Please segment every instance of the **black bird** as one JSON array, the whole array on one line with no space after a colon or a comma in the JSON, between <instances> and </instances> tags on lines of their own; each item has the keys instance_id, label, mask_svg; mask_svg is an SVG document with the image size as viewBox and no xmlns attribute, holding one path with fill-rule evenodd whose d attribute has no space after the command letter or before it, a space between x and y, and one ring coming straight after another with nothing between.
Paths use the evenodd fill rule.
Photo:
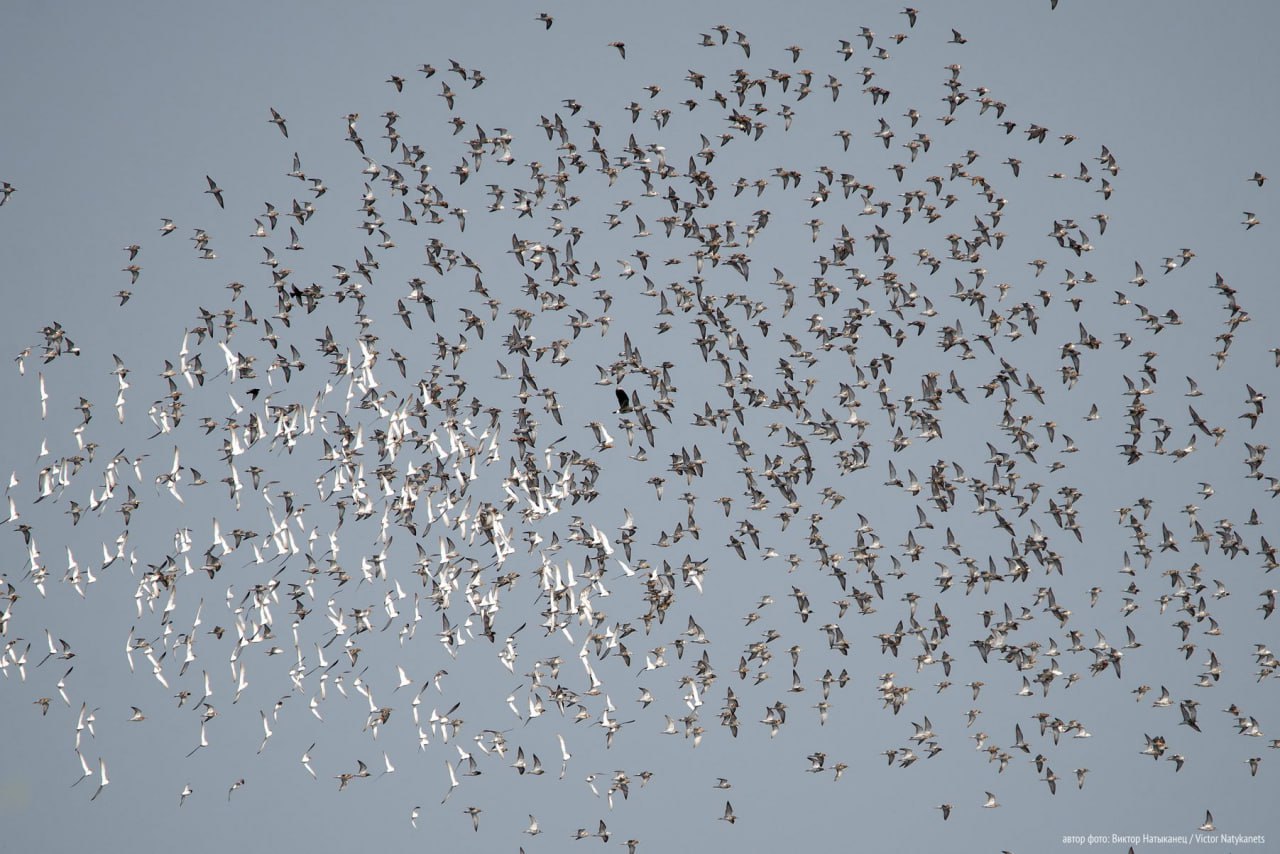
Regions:
<instances>
[{"instance_id":1,"label":"black bird","mask_svg":"<svg viewBox=\"0 0 1280 854\"><path fill-rule=\"evenodd\" d=\"M617 411L620 414L632 412L632 406L629 398L625 391L615 388L615 393L619 407Z\"/></svg>"}]
</instances>

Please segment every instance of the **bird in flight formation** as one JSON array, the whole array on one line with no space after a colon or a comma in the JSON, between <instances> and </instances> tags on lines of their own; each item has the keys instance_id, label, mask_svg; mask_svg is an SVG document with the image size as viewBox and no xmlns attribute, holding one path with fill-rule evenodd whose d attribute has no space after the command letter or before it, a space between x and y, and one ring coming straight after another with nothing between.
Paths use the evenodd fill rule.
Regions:
<instances>
[{"instance_id":1,"label":"bird in flight formation","mask_svg":"<svg viewBox=\"0 0 1280 854\"><path fill-rule=\"evenodd\" d=\"M1274 676L1278 660L1263 642L1248 656L1222 652L1237 638L1262 641L1277 598L1264 576L1280 564L1270 538L1280 470L1267 456L1269 372L1254 350L1267 322L1253 287L1203 264L1210 252L1169 242L1138 259L1107 243L1108 199L1121 188L1118 154L1088 134L1054 133L963 69L980 40L905 8L906 31L886 38L866 26L782 47L719 22L687 43L707 63L677 86L635 78L644 50L619 66L624 103L588 103L573 91L553 93L538 124L481 127L467 109L486 72L454 59L391 76L377 140L359 104L331 142L350 147L346 174L313 175L309 141L272 106L268 119L299 151L274 151L293 199L262 211L228 175L205 228L164 218L159 236L190 228L197 260L215 261L227 288L203 289L148 361L80 349L72 327L48 321L16 358L43 441L35 462L15 455L6 493L12 557L0 578L0 673L23 684L49 660L76 657L59 603L132 584L122 683L156 683L176 704L124 703L111 718L147 729L177 721L193 749L174 777L179 806L209 790L187 771L221 744L224 716L250 721L260 762L272 762L278 733L319 725L336 705L360 711L354 738L383 763L330 764L321 732L292 773L337 780L337 791L392 785L425 752L443 798L438 809L406 795L411 824L469 821L473 834L492 834L499 805L442 806L480 774L507 775L515 792L546 774L622 813L661 772L590 765L602 749L735 738L815 776L928 774L975 741L974 773L952 774L941 816L1000 807L997 782L1045 783L1023 797L1085 797L1085 739L1126 738L1125 775L1194 769L1217 732L1257 777L1266 708L1232 704L1211 720L1198 697ZM108 785L105 759L87 760L99 706L73 666L41 697L31 727L73 726L80 777ZM944 60L939 107L892 83L890 49L912 39ZM1153 671L1175 679L1129 723L1074 703L1073 684L1143 701ZM307 234L313 216L351 212L362 245L349 255ZM130 244L122 316L146 301L153 264L142 237ZM1190 392L1157 385L1168 340L1185 354ZM943 721L934 710L954 683L972 689L972 710ZM211 247L248 230L258 264L224 260ZM1056 208L1038 240L1016 219L1030 199ZM462 684L482 672L504 681L496 702L480 705ZM812 726L807 757L777 757L805 715ZM706 798L704 816L747 827L753 814ZM869 742L863 722L876 713L902 733L889 744ZM611 838L605 820L563 822L569 838ZM824 151L784 143L810 124L823 127ZM50 655L28 668L26 639L44 630ZM77 387L72 362L97 362L96 387ZM1076 770L1077 789L1060 791L1050 762ZM228 801L254 778L251 766L226 780ZM745 587L753 608L740 618L723 613ZM1163 275L1147 280L1141 262L1163 259ZM551 14L538 14L536 32L554 39ZM528 814L531 838L552 827Z\"/></svg>"}]
</instances>

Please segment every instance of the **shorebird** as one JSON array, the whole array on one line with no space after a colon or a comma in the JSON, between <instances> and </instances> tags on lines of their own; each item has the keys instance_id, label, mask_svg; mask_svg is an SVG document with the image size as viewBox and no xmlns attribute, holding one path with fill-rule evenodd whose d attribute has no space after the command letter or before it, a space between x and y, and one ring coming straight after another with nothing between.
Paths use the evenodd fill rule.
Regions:
<instances>
[{"instance_id":1,"label":"shorebird","mask_svg":"<svg viewBox=\"0 0 1280 854\"><path fill-rule=\"evenodd\" d=\"M268 121L278 127L284 137L288 138L288 132L285 120L275 108L268 108L271 114L271 117Z\"/></svg>"},{"instance_id":2,"label":"shorebird","mask_svg":"<svg viewBox=\"0 0 1280 854\"><path fill-rule=\"evenodd\" d=\"M205 176L209 187L204 192L213 196L221 209L225 207L222 191L210 176Z\"/></svg>"}]
</instances>

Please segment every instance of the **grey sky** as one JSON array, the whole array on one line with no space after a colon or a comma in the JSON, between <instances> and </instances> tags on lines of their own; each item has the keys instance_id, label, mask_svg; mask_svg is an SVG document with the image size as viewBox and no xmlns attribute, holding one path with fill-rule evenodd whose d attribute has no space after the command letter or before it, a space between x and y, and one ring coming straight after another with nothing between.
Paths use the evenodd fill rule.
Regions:
<instances>
[{"instance_id":1,"label":"grey sky","mask_svg":"<svg viewBox=\"0 0 1280 854\"><path fill-rule=\"evenodd\" d=\"M512 4L21 5L5 12L0 56L0 178L17 188L0 209L0 257L9 309L0 317L12 353L34 349L0 374L10 414L1 430L19 518L7 538L3 578L19 595L1 641L10 663L0 681L0 720L10 736L0 765L0 813L18 849L223 849L228 843L335 849L371 844L456 850L560 851L577 829L608 823L610 849L638 838L641 851L732 846L1055 851L1066 834L1192 833L1212 810L1219 831L1279 837L1273 810L1274 679L1259 679L1254 644L1276 646L1275 623L1258 610L1272 584L1259 540L1280 541L1268 478L1280 475L1273 459L1249 480L1246 444L1275 443L1272 411L1254 426L1246 383L1276 401L1271 233L1279 222L1272 186L1245 179L1276 171L1271 3L923 3L913 28L898 5L650 4L643 9ZM515 552L493 567L494 548L416 512L417 539L385 507L374 433L389 420L357 405L365 392L316 347L327 327L358 370L356 299L334 297L336 265L363 284L365 331L378 336L375 392L388 412L419 393L418 381L439 364L444 393L499 408L494 463L468 485L470 510L505 501L521 356L506 347L517 307L533 312L534 348L569 338L565 363L552 350L525 358L538 385L524 405L538 423L532 457L559 475L558 452L578 451L599 466L595 500L565 501L557 514L521 521L525 502L503 510ZM538 549L562 575L596 552L570 540L578 516L615 548L626 510L637 522L632 565L673 568L674 604L646 635L644 569L629 577L612 558L589 598L607 616L595 630L574 617L564 631L545 632ZM441 618L414 569L420 543L435 574L442 536L477 566L477 590L498 591L492 645L465 600L465 572L445 613L467 640L450 655L438 640ZM326 430L300 436L291 454L268 437L236 456L240 512L223 481L225 418L268 418L267 403L316 406ZM759 209L770 214L751 244L721 249L750 256L746 279L723 262L698 274L699 244L666 218L668 186L685 202L697 198L687 171L692 156L716 192L691 213L744 245ZM622 358L625 334L648 368L669 374L670 423L645 376L622 376L658 430L632 444L598 368ZM204 310L234 309L235 337L187 335L188 355L199 351L207 377L190 389L178 369L183 423L169 433L157 428L168 362ZM860 453L839 387L858 380L842 338L824 351L812 327L839 326L861 298L870 313L858 329L859 416L867 422L868 466L842 475L839 453ZM356 519L359 500L348 493L339 531L332 499L338 413L363 435L366 483L376 512ZM908 619L914 593L927 637L938 605L950 623L951 687L938 663L916 668L922 646L908 633L897 656L874 637ZM585 123L600 122L599 143L616 163L631 137L675 170L647 198L638 168L620 169L615 184L598 168ZM539 118L559 115L587 170L568 166L563 210L553 184L522 218L519 191L570 154ZM438 226L416 202L418 174L384 136L392 109L400 140L421 147L445 203ZM551 262L520 267L511 240L545 241L564 265L569 229L581 226L577 283L550 282ZM279 581L269 638L260 635L237 655L248 685L234 704L238 616L251 628L262 617L243 597L255 585ZM1117 447L1128 441L1126 378L1142 383L1145 350L1158 377L1144 404L1143 459L1130 467ZM88 398L94 460L40 503L40 470L79 452L73 431ZM995 512L974 514L973 479L996 483L987 443L1017 459L1013 493L988 492L1016 533L996 528ZM973 647L1007 606L1020 626L1007 634L1039 657L1025 672ZM952 373L968 398L942 393L941 437L925 440L907 411L924 409L921 376ZM296 286L326 293L315 312L278 313L266 246ZM292 533L315 544L283 560L269 544L283 489L304 506ZM201 570L215 520L253 533L212 579ZM815 471L798 482L794 518L778 518L787 503L765 470L786 469L805 442ZM189 559L196 569L152 600L137 594L147 566ZM811 380L805 404L815 423L829 412L841 436L830 443L775 400ZM852 590L875 593L869 570L853 557L863 513L884 592L861 614ZM1039 445L1029 458L999 426L1006 392L999 377L1015 370L1010 410ZM1212 626L1157 598L1196 575ZM696 748L681 719L695 706L688 686L704 650L715 676L689 724L706 730ZM1248 316L1218 370L1227 298L1213 289L1216 272ZM1151 497L1148 567L1118 508ZM129 524L128 557L99 569L124 522L118 509L127 484L142 502ZM102 489L103 470L121 447L116 497L73 525L71 502L83 507ZM767 680L737 675L739 657L773 628ZM930 466L964 470L947 513L930 501ZM41 327L60 322L80 354L42 361ZM318 566L309 616L294 625L288 589ZM841 172L890 202L888 216L862 215L865 201L841 191ZM742 338L742 349L698 309L693 275ZM476 165L467 141L508 132L512 165L497 161L498 147ZM1125 645L1127 625L1142 645L1124 650L1120 679L1084 648ZM229 381L219 341L255 358L256 377ZM97 735L80 734L94 777L68 788L80 775L75 725L84 702ZM82 597L64 582L68 549L98 576ZM848 592L818 563L809 516L847 576ZM822 275L816 262L847 227L856 251ZM703 476L687 482L670 457L695 446L706 460ZM125 424L116 415L112 353L129 367ZM187 756L200 740L202 671L214 689L207 747ZM943 326L962 325L974 358L936 347ZM938 211L903 220L899 193L919 189ZM964 594L965 558L1006 578ZM947 257L987 229L1003 233L972 262ZM882 673L911 688L897 715L880 700ZM1164 737L1186 766L1143 756L1144 735ZM1063 572L1046 570L1024 546L1040 529ZM1053 659L1063 671L1046 694L1017 695ZM424 263L435 238L463 262L439 274ZM49 574L43 598L32 581L24 523ZM848 670L822 726L822 672ZM180 448L182 505L157 481ZM1231 560L1214 529L1224 518L1250 549ZM1082 541L1053 521L1072 487ZM614 650L600 657L591 632L605 645L628 623L630 665ZM892 270L919 299L901 306L877 277ZM434 472L431 448L407 448L392 462ZM670 542L694 493L699 536ZM767 126L754 142L725 118L734 108ZM427 723L458 703L459 734L448 739ZM366 182L387 236L361 228ZM1080 377L1072 389L1061 381L1068 342L1079 348ZM740 735L720 725L728 688L739 700ZM46 629L77 654L36 667L47 651ZM1226 428L1218 444L1191 425L1187 408ZM1078 255L1054 241L1055 222L1094 248ZM947 115L947 65L970 99ZM1033 715L1078 722L1057 744ZM143 648L125 658L126 638L148 641L167 689L154 676ZM283 214L267 238L251 237L269 202ZM909 741L927 714L942 752ZM535 693L529 676L537 661L564 660ZM1168 453L1197 437L1196 451L1177 460L1154 445L1163 418ZM545 766L541 777L511 768L518 747ZM387 577L361 582L361 565L383 552ZM1180 701L1196 699L1201 734L1181 725ZM984 292L983 308L952 298L956 281ZM1059 779L1055 797L1030 759L1042 753ZM700 589L682 580L681 562L706 561ZM768 82L736 99L734 69ZM1007 577L1011 548L1030 566L1025 584ZM786 723L771 738L765 707L786 703ZM181 643L203 601L190 669ZM795 307L786 315L774 268L794 285ZM307 367L267 371L295 345ZM837 653L822 626L838 622L851 649ZM770 499L751 511L743 468ZM578 695L562 715L549 697L558 684ZM1209 533L1209 550L1193 540L1186 504ZM906 768L881 753L910 746L921 757ZM373 631L354 634L353 609L370 608ZM705 408L730 410L724 425L697 426ZM327 573L331 532L347 584ZM814 277L841 291L824 306L814 299ZM892 266L873 243L877 226L891 234ZM347 139L348 113L378 174ZM420 276L436 312L407 299ZM619 770L630 776L629 797L606 793ZM783 190L775 169L797 169L801 188ZM1236 717L1256 717L1263 736L1239 735ZM436 336L468 346L455 367ZM914 162L904 146L918 131L931 137ZM599 449L588 422L601 421L615 441ZM979 114L979 86L1007 108ZM556 424L540 391L554 389L564 424ZM970 736L1009 753L1005 771ZM1037 588L1073 613L1064 628ZM369 706L393 710L374 738ZM1212 650L1222 678L1199 688ZM215 258L204 261L190 239L201 229ZM460 321L471 311L485 321L483 340ZM316 215L301 224L286 215L311 200ZM91 804L103 756L111 784ZM932 275L914 253L924 247L942 262ZM330 603L348 630L331 644ZM812 94L797 97L801 69L813 69ZM523 290L531 276L561 312ZM392 166L406 175L404 196L385 180ZM919 496L884 482L918 476ZM288 139L267 121L273 107L287 120ZM470 423L478 438L491 422L483 407ZM1105 145L1117 159L1113 176L1096 158ZM206 192L209 175L225 194L225 210ZM906 556L908 533L925 547L917 562ZM511 673L497 655L515 633ZM826 754L823 773L806 774L813 752ZM1029 512L1017 513L1031 482L1039 492ZM398 299L413 312L410 331L395 314ZM753 454L743 461L731 440L736 430ZM1049 129L1043 144L1027 140L1032 123ZM731 293L765 305L752 317ZM623 724L606 749L606 716ZM191 550L175 549L175 532L190 531ZM337 783L365 762L371 777ZM452 112L439 95L445 83L457 94ZM427 415L449 451L439 411ZM483 86L449 70L483 71ZM1159 549L1163 524L1179 551ZM507 753L484 753L501 731ZM1137 304L1164 321L1157 335ZM687 636L690 617L711 643ZM581 458L571 467L579 483L589 475ZM836 52L840 38L853 44L849 61ZM453 170L466 162L471 173L461 186Z\"/></svg>"}]
</instances>

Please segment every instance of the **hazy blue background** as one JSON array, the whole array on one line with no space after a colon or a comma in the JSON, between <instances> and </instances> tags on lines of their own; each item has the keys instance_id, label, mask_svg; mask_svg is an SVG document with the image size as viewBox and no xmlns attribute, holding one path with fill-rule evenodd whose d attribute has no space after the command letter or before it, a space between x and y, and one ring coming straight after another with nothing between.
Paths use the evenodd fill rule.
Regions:
<instances>
[{"instance_id":1,"label":"hazy blue background","mask_svg":"<svg viewBox=\"0 0 1280 854\"><path fill-rule=\"evenodd\" d=\"M575 829L609 825L610 847L640 839L640 851L738 844L745 851L799 844L830 849L1053 851L1064 833L1192 833L1210 808L1220 830L1280 837L1273 809L1274 680L1257 682L1252 645L1278 643L1257 592L1272 585L1254 546L1280 540L1264 482L1245 480L1244 442L1276 444L1269 413L1252 432L1238 417L1248 383L1276 399L1275 195L1245 178L1276 171L1272 3L920 3L920 22L910 30L898 4L11 4L2 16L0 178L18 189L0 210L1 333L14 353L35 346L24 375L0 372L10 415L3 427L5 466L23 481L13 493L51 571L43 600L27 580L22 536L8 537L3 577L19 589L7 638L31 644L25 686L11 666L0 683L0 814L15 850L168 846L212 852L228 845L561 851ZM379 254L368 309L383 344L383 386L407 389L434 361L435 330L418 308L410 334L391 312L415 275L431 280L441 334L455 340L460 306L487 314L462 267L440 280L423 265L422 245L432 236L459 247L503 305L460 367L472 394L510 410L516 387L492 379L495 358L519 372L502 347L524 276L507 253L512 232L546 240L549 212L516 219L512 187L532 188L527 162L555 165L538 119L558 112L594 167L585 120L602 124L610 155L621 154L628 135L662 144L678 172L709 137L718 192L703 224L735 219L740 239L754 209L774 213L751 255L750 283L723 266L705 273L709 290L767 301L775 327L766 341L733 306L728 311L752 346L751 374L771 390L785 331L815 348L806 332L810 313L832 323L864 296L886 315L879 286L858 293L838 268L826 278L845 292L825 310L808 299L813 260L846 224L859 241L855 266L880 272L866 236L876 223L894 234L895 269L931 298L940 317L900 349L874 325L863 326L858 362L895 354L891 398L919 393L919 375L957 370L968 389L969 407L948 399L942 440L890 454L892 435L872 386L860 394L874 447L870 469L837 479L826 444L810 438L820 472L784 533L773 517L781 502L752 516L764 544L807 562L788 575L784 559L741 561L725 545L748 500L742 496L741 462L719 430L690 427L703 402L726 406L720 366L702 364L689 314L659 319L639 279L618 279L618 261L643 244L657 284L688 280L695 243L664 240L658 217L671 213L663 199L647 199L631 170L611 189L598 173L573 174L567 191L583 198L558 216L586 232L576 252L584 272L600 262L601 280L569 295L594 317L596 287L614 295L608 338L588 328L563 369L536 363L537 376L560 392L560 428L533 397L540 446L564 435L602 468L599 497L534 527L564 537L573 514L614 537L627 506L639 525L637 556L678 566L685 554L711 559L703 595L683 587L666 623L628 638L633 666L593 661L625 725L609 750L595 725L605 698L584 698L593 718L579 723L549 712L525 726L505 706L537 658L564 659L560 682L580 693L589 687L576 657L586 631L574 627L574 644L538 630L537 562L519 539L507 569L523 574L503 597L498 649L479 638L451 660L434 640L440 617L424 605L418 637L362 636L344 701L331 682L322 725L306 709L318 686L287 698L260 757L260 713L291 693L287 598L272 609L285 655L247 648L249 687L237 705L224 642L202 634L186 678L152 679L144 657L132 676L122 655L131 626L158 643L159 614L135 611L135 583L122 561L102 573L83 600L59 581L70 545L82 566L120 531L119 515L87 516L73 529L62 510L99 484L101 467L119 447L148 455L132 528L141 568L172 550L173 530L190 527L193 560L208 547L212 516L225 526L271 530L258 495L233 522L216 445L198 419L228 415L225 378L190 393L182 433L148 440L147 408L165 392L159 374L199 315L229 305L228 281L245 282L245 297L260 317L273 313L261 245L266 243L300 284L331 288L334 263L352 268L374 242L358 229L363 161L346 140L345 115L359 112L367 154L392 165L379 114L394 109L404 141L426 148L434 180L453 204L468 208L466 231L398 223L400 199L374 185L395 248ZM1009 281L1010 303L1054 291L1037 335L993 342L1046 389L1046 405L1019 399L1043 448L1022 480L1046 484L1038 507L1065 484L1082 491L1083 545L1039 512L1067 574L1046 578L1037 565L1028 584L937 594L934 562L948 526L981 566L1008 553L1007 536L976 515L963 487L952 513L883 486L886 460L923 478L939 459L960 461L970 475L990 478L985 441L1011 450L996 427L1000 395L981 400L1000 362L976 344L977 361L963 364L933 347L937 326L960 317L972 339L982 319L947 296L972 266L948 262L935 277L913 263L917 246L945 257L947 232L968 235L987 204L953 181L960 202L936 225L858 216L857 200L807 203L821 163L878 185L877 200L911 187L973 150L984 174L1006 199L1001 252L984 251L988 290ZM818 571L805 547L809 512L822 515L833 551L850 548L859 511L869 517L885 546L879 572L926 506L935 531L916 532L930 547L905 577L888 581L876 614L839 619L852 646L847 659L829 652L820 625L835 619L835 581ZM650 364L673 361L678 402L646 464L627 459L610 389L593 384L627 332ZM1139 379L1138 353L1158 349L1159 389L1144 402L1170 424L1169 448L1182 447L1189 402L1228 437L1216 448L1201 434L1198 451L1180 463L1149 453L1138 466L1124 467L1123 375ZM1068 690L1059 679L1048 697L1015 697L1022 676L1006 665L984 665L967 643L985 635L977 614L1008 604L1033 608L1019 641L1058 642L1062 669L1083 674ZM799 102L769 83L761 141L715 140L727 126L710 97L738 69L814 69L813 94ZM874 636L907 616L904 593L918 593L923 623L937 600L954 623L947 649L957 659L950 690L935 695L936 665L916 675L909 639L898 658L882 656ZM1208 603L1223 635L1183 659L1173 608L1161 616L1155 597L1172 590L1161 572L1200 561L1206 579L1222 579L1233 595ZM459 701L466 747L484 773L467 779L442 807L454 745L434 738L424 752L409 717L410 688L393 693L399 663L418 683L447 668L443 691L422 694L422 719ZM265 580L242 549L215 581L184 580L174 623L179 633L204 599L202 631L231 624L247 586ZM687 713L679 680L704 648L690 644L682 661L672 646L690 614L708 634L718 681L704 697L702 743L661 735L666 716ZM1182 550L1160 556L1134 578L1141 608L1121 616L1127 535L1113 508L1155 497L1153 548L1162 522ZM46 436L51 455L72 454L81 395L93 401L98 461L58 500L32 506ZM308 360L286 392L309 402L330 371L313 342L326 325L352 347L351 313L332 299L279 334ZM1092 676L1064 633L1032 598L1051 584L1088 647L1095 627L1115 646L1131 625L1144 646L1126 651L1123 678ZM286 252L289 218L265 242L248 238L269 200L283 212L307 187L287 175L296 151L307 174L325 179L315 217L298 230L304 252ZM259 447L253 459L312 506L322 548L333 515L319 503L311 481L328 466L308 440L291 458ZM652 545L684 518L684 480L667 470L669 452L697 443L709 462L696 493L702 537L661 550ZM328 631L324 600L372 608L379 629L387 584L337 591L323 579L302 637L309 658ZM1008 750L1015 722L1061 778L1054 798L1020 751L1002 774L966 737L982 730ZM966 92L980 85L1020 126L1008 137L972 100L943 128L945 66L959 62ZM1190 502L1203 524L1231 518L1255 553L1232 560L1203 554L1180 511ZM515 136L510 168L488 159L462 188L451 173L477 125ZM179 509L151 484L179 445L211 483ZM81 745L90 763L103 756L112 784L90 805L95 779L68 790L79 774L73 731L81 701L97 709L97 736ZM1238 330L1229 361L1214 371L1215 335L1225 330L1216 270L1236 288L1253 321ZM1104 342L1070 393L1058 382L1059 350L1081 323ZM944 752L905 769L888 768L880 751L909 744L913 721L929 716ZM596 606L641 629L640 580L611 571ZM199 671L209 670L219 713L208 729L211 746L184 760L199 738L198 713L172 699L180 686L200 694ZM821 354L810 409L846 413L830 396L853 380L840 352ZM733 673L744 645L777 628L770 679L757 687ZM359 557L376 551L377 519L344 527L343 563L358 579ZM755 411L739 430L762 453L792 455L768 423L787 412ZM1055 220L1074 217L1098 248L1079 260L1046 237ZM40 327L59 322L83 355L40 366ZM1030 717L1040 711L1086 724L1093 737L1052 745ZM362 730L368 712L351 679L362 677L395 716L375 740ZM900 186L911 106L934 141ZM1158 314L1176 308L1184 324L1147 334L1133 306L1111 305L1117 289ZM896 718L880 705L876 677L895 670L912 699ZM127 426L116 425L111 353L132 369ZM853 677L833 691L831 718L820 728L817 678L827 666ZM749 59L731 42L704 49L697 36L721 22L751 38ZM482 757L470 739L485 728L509 730L507 758ZM1065 303L1064 268L1096 275L1077 314ZM1117 157L1116 193L1108 203L1093 158L1105 144ZM391 575L409 589L411 537L396 529ZM1163 734L1187 766L1142 757L1143 734ZM770 280L779 266L796 286L797 308L785 320ZM731 686L742 702L737 739L719 726L718 709ZM501 648L501 637L526 621L514 676L494 654ZM45 629L68 639L78 656L33 667L45 655ZM876 108L862 90L859 68L872 65L891 100ZM396 770L336 791L360 759L377 775L386 750ZM1063 456L1036 425L1055 419L1081 452ZM1210 649L1224 662L1223 678L1212 690L1194 687ZM539 343L570 336L564 313L538 317ZM775 700L789 705L787 724L773 740L759 720ZM1222 708L1257 716L1266 738L1243 738ZM455 91L467 129L453 137L439 84ZM539 779L509 769L517 744L543 761ZM1180 727L1177 701L1200 700L1201 735ZM791 695L788 648L801 646L805 693ZM587 421L604 420L617 447L593 453ZM601 796L616 770L634 777L628 801ZM219 258L206 264L191 247L193 228L205 228ZM731 198L736 176L771 178L769 190ZM647 651L667 645L668 669L637 675ZM475 489L499 501L504 455ZM789 594L793 585L809 593L815 615L801 624ZM484 185L507 187L506 211L486 214ZM803 170L802 191L782 193L772 170ZM1160 259L1192 248L1193 264L1163 277ZM451 57L488 79L477 89L447 70ZM873 60L858 33L869 26L892 59ZM813 750L849 771L805 774ZM836 509L817 503L820 486L833 484L847 499ZM391 346L409 357L409 383L387 361ZM776 601L749 627L741 620L765 593ZM888 151L873 136L883 115L897 133ZM1022 130L1032 122L1050 129L1050 141L1030 144ZM47 381L49 417L40 422L36 372ZM225 210L204 194L206 174L224 189ZM211 376L223 362L212 342L200 347ZM235 340L247 353L260 331L242 323ZM269 106L288 119L289 139L267 123ZM140 243L136 286L120 269ZM831 73L845 84L834 105L822 84ZM558 732L574 755L561 782ZM1175 698L1171 709L1151 709L1162 684ZM69 708L54 686L70 663ZM661 132L648 116L657 106L673 110ZM707 74L701 93L683 79L691 68ZM666 497L655 500L649 477L666 475ZM313 742L313 782L297 758ZM262 384L271 352L254 342ZM835 53L839 37L854 41L849 62ZM1110 218L1105 236L1088 217L1104 209ZM627 197L617 230L602 222ZM654 692L648 709L636 704L637 685ZM1126 284L1140 260L1150 283ZM1120 330L1137 340L1123 353L1113 341ZM520 836L532 812L543 835ZM639 214L654 236L631 238ZM111 295L131 286L134 298L122 308ZM1188 374L1206 393L1184 399ZM853 130L846 155L832 132ZM718 822L727 797L737 826ZM1083 160L1096 178L1070 181ZM440 70L429 81L415 70L427 61ZM1130 691L1141 683L1155 689L1138 703ZM480 833L462 811L482 808ZM785 133L778 105L798 115ZM670 181L686 199L693 187L683 177ZM825 220L818 245L805 222ZM1090 769L1083 792L1075 786L1077 767ZM735 497L728 520L714 498ZM963 685L987 682L977 703ZM1242 210L1263 222L1245 233Z\"/></svg>"}]
</instances>

